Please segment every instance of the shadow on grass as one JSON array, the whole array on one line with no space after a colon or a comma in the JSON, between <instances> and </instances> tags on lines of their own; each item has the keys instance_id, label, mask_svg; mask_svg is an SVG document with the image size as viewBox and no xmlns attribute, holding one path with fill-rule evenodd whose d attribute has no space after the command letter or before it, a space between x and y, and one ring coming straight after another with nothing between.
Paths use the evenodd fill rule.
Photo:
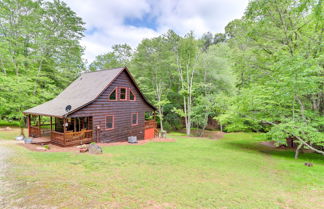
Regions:
<instances>
[{"instance_id":1,"label":"shadow on grass","mask_svg":"<svg viewBox=\"0 0 324 209\"><path fill-rule=\"evenodd\" d=\"M265 155L269 155L275 157L286 158L293 159L295 154L295 150L286 150L277 148L273 148L265 146L266 145L259 144L259 142L253 143L248 143L244 142L244 143L229 141L225 143L227 148L239 150L245 152L247 151L260 153ZM316 162L320 164L324 165L324 156L316 153L300 153L298 159L307 161Z\"/></svg>"}]
</instances>

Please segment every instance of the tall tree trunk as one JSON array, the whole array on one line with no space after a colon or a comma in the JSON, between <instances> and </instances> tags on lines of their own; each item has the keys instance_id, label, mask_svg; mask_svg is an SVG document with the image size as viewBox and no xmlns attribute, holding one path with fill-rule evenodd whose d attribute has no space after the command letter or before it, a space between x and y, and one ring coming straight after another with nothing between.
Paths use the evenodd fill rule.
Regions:
<instances>
[{"instance_id":1,"label":"tall tree trunk","mask_svg":"<svg viewBox=\"0 0 324 209\"><path fill-rule=\"evenodd\" d=\"M304 146L302 145L304 144L300 143L297 148L295 152L295 159L298 159L300 149Z\"/></svg>"},{"instance_id":2,"label":"tall tree trunk","mask_svg":"<svg viewBox=\"0 0 324 209\"><path fill-rule=\"evenodd\" d=\"M158 107L158 111L160 122L160 127L162 133L164 131L163 126L163 114L162 107L160 106Z\"/></svg>"},{"instance_id":3,"label":"tall tree trunk","mask_svg":"<svg viewBox=\"0 0 324 209\"><path fill-rule=\"evenodd\" d=\"M208 122L208 115L210 114L205 114L204 123L203 128L202 126L202 130L200 136L203 136L204 134L204 132L207 126Z\"/></svg>"},{"instance_id":4,"label":"tall tree trunk","mask_svg":"<svg viewBox=\"0 0 324 209\"><path fill-rule=\"evenodd\" d=\"M188 60L185 66L185 73L183 70L179 60L179 55L177 55L177 62L179 75L181 83L181 86L182 90L186 90L188 94L183 96L183 100L184 108L183 106L184 114L186 129L186 134L189 136L191 133L191 117L192 97L192 93L193 83L194 71L195 73L194 67L190 72L190 60L192 59L189 54L189 56ZM184 77L185 75L185 79Z\"/></svg>"},{"instance_id":5,"label":"tall tree trunk","mask_svg":"<svg viewBox=\"0 0 324 209\"><path fill-rule=\"evenodd\" d=\"M155 76L156 80L156 86L155 84L156 89L156 93L158 104L158 111L160 122L160 126L161 132L164 131L163 126L163 107L161 103L162 97L162 83L157 81L157 75Z\"/></svg>"},{"instance_id":6,"label":"tall tree trunk","mask_svg":"<svg viewBox=\"0 0 324 209\"><path fill-rule=\"evenodd\" d=\"M38 79L42 68L43 60L42 58L41 60L38 68L37 75L37 79ZM38 82L35 81L34 90L34 96L36 94L37 86Z\"/></svg>"}]
</instances>

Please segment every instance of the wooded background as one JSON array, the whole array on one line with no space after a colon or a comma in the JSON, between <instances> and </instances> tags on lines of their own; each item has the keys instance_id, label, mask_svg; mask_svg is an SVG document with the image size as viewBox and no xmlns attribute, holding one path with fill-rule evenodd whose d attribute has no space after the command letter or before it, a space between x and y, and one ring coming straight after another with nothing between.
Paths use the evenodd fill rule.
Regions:
<instances>
[{"instance_id":1,"label":"wooded background","mask_svg":"<svg viewBox=\"0 0 324 209\"><path fill-rule=\"evenodd\" d=\"M231 21L225 28L225 33L206 33L201 37L196 37L192 31L182 37L171 30L165 34L151 39L145 39L133 50L127 43L114 45L111 51L98 56L88 67L82 59L83 51L80 42L85 30L83 20L62 1L0 0L0 114L1 120L19 120L22 116L22 111L53 98L83 72L127 66L136 79L143 92L158 109L158 117L161 129L170 130L185 128L189 136L191 128L205 129L209 118L215 118L224 131L267 131L270 137L283 144L286 137L293 136L301 137L301 140L316 144L323 143L324 115L324 59L323 46L324 16L322 0L254 0L250 2L242 18Z\"/></svg>"}]
</instances>

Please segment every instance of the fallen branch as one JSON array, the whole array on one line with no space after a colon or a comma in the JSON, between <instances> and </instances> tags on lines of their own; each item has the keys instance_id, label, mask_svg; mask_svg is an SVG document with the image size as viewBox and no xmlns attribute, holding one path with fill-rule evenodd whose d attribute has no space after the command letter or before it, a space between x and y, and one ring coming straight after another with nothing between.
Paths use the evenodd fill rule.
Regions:
<instances>
[{"instance_id":1,"label":"fallen branch","mask_svg":"<svg viewBox=\"0 0 324 209\"><path fill-rule=\"evenodd\" d=\"M309 148L311 150L317 153L324 155L324 151L319 150L313 147L306 142L300 137L292 133L285 131L286 133L291 135L298 139L299 142L300 140L301 144L302 144ZM277 125L277 124L267 121L262 121L263 123L267 123L273 125ZM296 155L295 158L297 158ZM297 155L298 157L298 154Z\"/></svg>"},{"instance_id":2,"label":"fallen branch","mask_svg":"<svg viewBox=\"0 0 324 209\"><path fill-rule=\"evenodd\" d=\"M293 134L292 135L297 138L300 142L310 149L320 154L324 155L324 151L322 151L312 147L312 146L308 144L303 140L302 141L301 137L297 136Z\"/></svg>"}]
</instances>

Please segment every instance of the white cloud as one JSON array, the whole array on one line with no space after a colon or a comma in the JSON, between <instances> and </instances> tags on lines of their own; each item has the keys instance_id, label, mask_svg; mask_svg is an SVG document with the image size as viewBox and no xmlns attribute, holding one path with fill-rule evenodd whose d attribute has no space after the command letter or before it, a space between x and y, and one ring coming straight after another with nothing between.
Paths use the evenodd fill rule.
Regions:
<instances>
[{"instance_id":1,"label":"white cloud","mask_svg":"<svg viewBox=\"0 0 324 209\"><path fill-rule=\"evenodd\" d=\"M193 30L195 34L199 36L208 31L215 33L218 32L224 32L224 28L228 22L243 15L244 10L249 0L163 0L159 1L151 0L64 0L83 20L86 24L88 32L81 43L86 49L85 54L85 58L90 62L94 60L95 56L109 51L112 45L122 43L129 43L134 49L142 39L155 37L165 32L170 28L181 35ZM156 18L156 30L146 27L145 25L136 27L124 24L125 18L142 18L144 15Z\"/></svg>"},{"instance_id":2,"label":"white cloud","mask_svg":"<svg viewBox=\"0 0 324 209\"><path fill-rule=\"evenodd\" d=\"M248 0L205 0L193 1L181 0L175 1L169 0L165 0L160 2L161 14L159 18L161 28L171 28L182 35L192 30L199 36L208 31L213 32L224 32L224 27L232 20L241 17L248 3Z\"/></svg>"}]
</instances>

